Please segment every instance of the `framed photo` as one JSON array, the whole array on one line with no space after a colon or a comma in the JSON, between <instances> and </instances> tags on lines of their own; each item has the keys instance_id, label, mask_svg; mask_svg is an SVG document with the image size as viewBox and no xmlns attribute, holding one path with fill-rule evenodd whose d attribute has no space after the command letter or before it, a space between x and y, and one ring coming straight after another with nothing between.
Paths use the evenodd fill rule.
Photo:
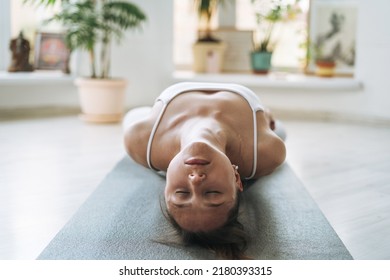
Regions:
<instances>
[{"instance_id":1,"label":"framed photo","mask_svg":"<svg viewBox=\"0 0 390 280\"><path fill-rule=\"evenodd\" d=\"M253 30L239 30L227 28L221 28L213 31L213 35L227 44L224 57L223 67L222 72L251 72L250 57L250 53L253 48Z\"/></svg>"},{"instance_id":2,"label":"framed photo","mask_svg":"<svg viewBox=\"0 0 390 280\"><path fill-rule=\"evenodd\" d=\"M315 66L313 46L324 57L332 57L336 63L335 75L353 76L354 72L355 60L356 32L357 22L357 5L355 1L341 0L310 0L309 25L309 31L310 53L308 53L309 60L305 71L312 74L315 70Z\"/></svg>"},{"instance_id":3,"label":"framed photo","mask_svg":"<svg viewBox=\"0 0 390 280\"><path fill-rule=\"evenodd\" d=\"M60 70L68 73L68 67L70 52L65 43L65 38L64 34L58 33L37 33L36 37L35 46L35 54L34 65L35 69L42 70Z\"/></svg>"}]
</instances>

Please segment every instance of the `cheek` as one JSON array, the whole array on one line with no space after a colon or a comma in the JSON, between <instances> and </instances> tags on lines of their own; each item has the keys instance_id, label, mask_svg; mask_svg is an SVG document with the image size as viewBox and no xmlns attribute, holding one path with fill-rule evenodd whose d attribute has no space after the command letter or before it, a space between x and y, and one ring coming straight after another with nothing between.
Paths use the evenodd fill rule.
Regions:
<instances>
[{"instance_id":1,"label":"cheek","mask_svg":"<svg viewBox=\"0 0 390 280\"><path fill-rule=\"evenodd\" d=\"M174 193L177 185L176 185L167 179L164 191L164 195L166 203L169 203L167 202L171 201L172 196Z\"/></svg>"},{"instance_id":2,"label":"cheek","mask_svg":"<svg viewBox=\"0 0 390 280\"><path fill-rule=\"evenodd\" d=\"M164 191L164 196L166 204L167 204L167 203L169 200L169 190L170 192L169 187L170 186L166 185Z\"/></svg>"},{"instance_id":3,"label":"cheek","mask_svg":"<svg viewBox=\"0 0 390 280\"><path fill-rule=\"evenodd\" d=\"M172 182L174 183L176 181L183 170L177 159L174 158L169 164L167 168L166 174L166 178L167 182Z\"/></svg>"},{"instance_id":4,"label":"cheek","mask_svg":"<svg viewBox=\"0 0 390 280\"><path fill-rule=\"evenodd\" d=\"M167 168L166 174L166 178L167 184L171 182L174 182L177 177L177 175L180 171L179 168L180 170L179 166L175 160L174 158L169 164Z\"/></svg>"},{"instance_id":5,"label":"cheek","mask_svg":"<svg viewBox=\"0 0 390 280\"><path fill-rule=\"evenodd\" d=\"M181 169L173 165L169 168L168 168L166 176L166 183L165 187L164 194L166 201L169 201L169 199L175 191L178 188L185 185L185 181L184 183L181 175L183 171L179 170Z\"/></svg>"}]
</instances>

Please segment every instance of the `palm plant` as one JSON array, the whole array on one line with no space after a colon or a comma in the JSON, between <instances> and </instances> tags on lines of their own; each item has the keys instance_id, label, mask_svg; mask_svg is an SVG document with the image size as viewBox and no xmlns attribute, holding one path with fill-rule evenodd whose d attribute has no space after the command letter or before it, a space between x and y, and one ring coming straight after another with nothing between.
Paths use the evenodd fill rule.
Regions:
<instances>
[{"instance_id":1,"label":"palm plant","mask_svg":"<svg viewBox=\"0 0 390 280\"><path fill-rule=\"evenodd\" d=\"M72 51L79 49L87 51L89 55L91 71L90 77L104 79L109 77L110 63L110 48L112 40L115 39L119 42L123 37L126 30L139 27L146 19L144 12L135 5L131 3L123 1L99 0L61 0L61 10L47 21L53 21L61 23L65 30L65 38L68 48ZM25 2L33 2L47 6L56 4L57 0L25 0ZM99 45L100 47L100 55L96 56ZM98 66L100 66L100 71L96 71Z\"/></svg>"},{"instance_id":2,"label":"palm plant","mask_svg":"<svg viewBox=\"0 0 390 280\"><path fill-rule=\"evenodd\" d=\"M199 37L199 41L218 41L217 39L213 38L212 33L211 26L211 22L213 18L216 14L218 9L219 4L223 5L226 1L227 0L195 0L195 5L197 9L199 20L202 24L203 22L205 26L204 34L205 33L200 39Z\"/></svg>"}]
</instances>

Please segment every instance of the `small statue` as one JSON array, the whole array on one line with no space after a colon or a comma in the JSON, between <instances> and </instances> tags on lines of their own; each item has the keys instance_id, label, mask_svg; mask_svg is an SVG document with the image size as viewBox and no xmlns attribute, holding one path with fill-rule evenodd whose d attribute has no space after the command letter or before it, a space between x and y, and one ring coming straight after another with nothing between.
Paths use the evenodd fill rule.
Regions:
<instances>
[{"instance_id":1,"label":"small statue","mask_svg":"<svg viewBox=\"0 0 390 280\"><path fill-rule=\"evenodd\" d=\"M21 31L19 35L16 39L12 39L9 47L12 53L12 59L10 67L8 69L9 72L29 72L33 71L33 67L29 62L30 49L30 45L29 41L24 38L22 33Z\"/></svg>"}]
</instances>

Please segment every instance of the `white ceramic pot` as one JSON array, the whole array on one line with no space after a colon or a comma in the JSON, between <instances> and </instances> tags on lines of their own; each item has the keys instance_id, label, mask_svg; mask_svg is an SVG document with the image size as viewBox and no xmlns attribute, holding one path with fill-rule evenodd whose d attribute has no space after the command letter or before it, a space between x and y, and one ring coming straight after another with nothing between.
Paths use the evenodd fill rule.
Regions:
<instances>
[{"instance_id":1,"label":"white ceramic pot","mask_svg":"<svg viewBox=\"0 0 390 280\"><path fill-rule=\"evenodd\" d=\"M202 73L216 73L221 72L223 65L225 49L226 49L226 44L222 42L198 42L193 45L193 71Z\"/></svg>"},{"instance_id":2,"label":"white ceramic pot","mask_svg":"<svg viewBox=\"0 0 390 280\"><path fill-rule=\"evenodd\" d=\"M75 80L75 84L78 88L80 104L82 113L81 118L86 121L91 122L104 123L121 121L123 116L125 97L125 91L127 84L126 80L120 79L101 79L79 78Z\"/></svg>"}]
</instances>

